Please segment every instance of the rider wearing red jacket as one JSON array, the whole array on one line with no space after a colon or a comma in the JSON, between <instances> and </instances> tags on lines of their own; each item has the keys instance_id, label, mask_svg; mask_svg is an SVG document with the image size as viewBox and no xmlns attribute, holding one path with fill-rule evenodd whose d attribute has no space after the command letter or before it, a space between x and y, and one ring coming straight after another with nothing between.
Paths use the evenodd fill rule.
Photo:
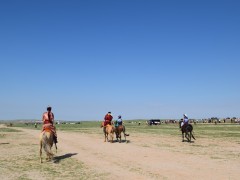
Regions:
<instances>
[{"instance_id":1,"label":"rider wearing red jacket","mask_svg":"<svg viewBox=\"0 0 240 180\"><path fill-rule=\"evenodd\" d=\"M105 115L104 120L104 126L109 125L107 124L111 125L112 124L112 120L113 118L111 114L111 112L109 112Z\"/></svg>"},{"instance_id":2,"label":"rider wearing red jacket","mask_svg":"<svg viewBox=\"0 0 240 180\"><path fill-rule=\"evenodd\" d=\"M47 108L47 112L43 113L42 120L43 122L42 131L45 131L46 129L50 129L52 132L54 136L53 135L54 140L54 144L55 143L59 142L57 140L57 136L56 129L54 125L54 115L51 110L53 109L49 106Z\"/></svg>"}]
</instances>

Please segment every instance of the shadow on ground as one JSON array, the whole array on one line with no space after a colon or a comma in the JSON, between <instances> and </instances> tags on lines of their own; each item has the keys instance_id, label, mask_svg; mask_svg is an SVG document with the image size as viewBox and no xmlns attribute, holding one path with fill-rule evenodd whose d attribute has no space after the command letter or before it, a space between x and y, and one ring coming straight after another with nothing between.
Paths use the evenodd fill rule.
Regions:
<instances>
[{"instance_id":1,"label":"shadow on ground","mask_svg":"<svg viewBox=\"0 0 240 180\"><path fill-rule=\"evenodd\" d=\"M55 156L53 160L54 163L59 163L61 160L72 157L73 156L79 154L77 153L67 153L67 154L60 156Z\"/></svg>"},{"instance_id":2,"label":"shadow on ground","mask_svg":"<svg viewBox=\"0 0 240 180\"><path fill-rule=\"evenodd\" d=\"M182 142L192 143L196 142L191 140L192 141L184 140Z\"/></svg>"},{"instance_id":3,"label":"shadow on ground","mask_svg":"<svg viewBox=\"0 0 240 180\"><path fill-rule=\"evenodd\" d=\"M130 143L130 140L122 140L121 143ZM113 143L119 143L119 141L115 140L113 140Z\"/></svg>"},{"instance_id":4,"label":"shadow on ground","mask_svg":"<svg viewBox=\"0 0 240 180\"><path fill-rule=\"evenodd\" d=\"M0 145L11 144L9 143L0 143Z\"/></svg>"}]
</instances>

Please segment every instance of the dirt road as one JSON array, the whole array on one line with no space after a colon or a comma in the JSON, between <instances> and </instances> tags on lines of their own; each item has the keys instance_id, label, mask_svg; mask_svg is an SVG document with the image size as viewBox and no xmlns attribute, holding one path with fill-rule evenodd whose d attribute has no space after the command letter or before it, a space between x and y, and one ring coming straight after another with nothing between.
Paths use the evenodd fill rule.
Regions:
<instances>
[{"instance_id":1,"label":"dirt road","mask_svg":"<svg viewBox=\"0 0 240 180\"><path fill-rule=\"evenodd\" d=\"M239 173L238 169L240 165L240 149L239 151L240 144L232 142L222 142L219 140L214 140L198 139L193 143L182 143L180 137L162 136L164 137L153 136L142 134L132 134L127 138L131 141L128 143L112 143L104 142L103 134L100 138L99 135L69 132L58 132L59 140L58 146L60 151L57 156L72 154L72 158L84 164L89 169L97 174L104 174L104 177L99 179L116 179L121 178L126 179L239 179ZM39 131L26 129L21 129L25 137L31 136L30 140L34 143L39 136Z\"/></svg>"}]
</instances>

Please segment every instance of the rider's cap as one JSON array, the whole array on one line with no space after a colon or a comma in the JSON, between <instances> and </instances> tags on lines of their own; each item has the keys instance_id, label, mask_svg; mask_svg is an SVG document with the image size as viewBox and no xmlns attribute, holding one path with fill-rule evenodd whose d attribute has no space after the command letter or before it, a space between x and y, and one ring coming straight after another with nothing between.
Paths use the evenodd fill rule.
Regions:
<instances>
[{"instance_id":1,"label":"rider's cap","mask_svg":"<svg viewBox=\"0 0 240 180\"><path fill-rule=\"evenodd\" d=\"M119 115L118 118L121 118L121 115Z\"/></svg>"},{"instance_id":2,"label":"rider's cap","mask_svg":"<svg viewBox=\"0 0 240 180\"><path fill-rule=\"evenodd\" d=\"M185 117L187 117L187 114L184 114Z\"/></svg>"}]
</instances>

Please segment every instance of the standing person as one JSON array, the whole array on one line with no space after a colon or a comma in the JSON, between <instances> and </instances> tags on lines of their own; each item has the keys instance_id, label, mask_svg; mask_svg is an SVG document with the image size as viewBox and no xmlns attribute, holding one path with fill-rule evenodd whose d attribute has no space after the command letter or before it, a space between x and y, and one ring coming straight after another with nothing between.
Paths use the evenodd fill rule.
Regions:
<instances>
[{"instance_id":1,"label":"standing person","mask_svg":"<svg viewBox=\"0 0 240 180\"><path fill-rule=\"evenodd\" d=\"M47 112L44 112L42 118L43 124L42 131L44 131L46 129L50 129L53 133L53 137L54 143L58 143L57 138L56 129L54 125L54 115L51 110L52 110L52 107L48 106L47 108Z\"/></svg>"},{"instance_id":2,"label":"standing person","mask_svg":"<svg viewBox=\"0 0 240 180\"><path fill-rule=\"evenodd\" d=\"M105 115L104 120L104 126L109 125L107 124L111 125L112 124L112 120L113 118L111 114L111 112L109 112Z\"/></svg>"}]
</instances>

